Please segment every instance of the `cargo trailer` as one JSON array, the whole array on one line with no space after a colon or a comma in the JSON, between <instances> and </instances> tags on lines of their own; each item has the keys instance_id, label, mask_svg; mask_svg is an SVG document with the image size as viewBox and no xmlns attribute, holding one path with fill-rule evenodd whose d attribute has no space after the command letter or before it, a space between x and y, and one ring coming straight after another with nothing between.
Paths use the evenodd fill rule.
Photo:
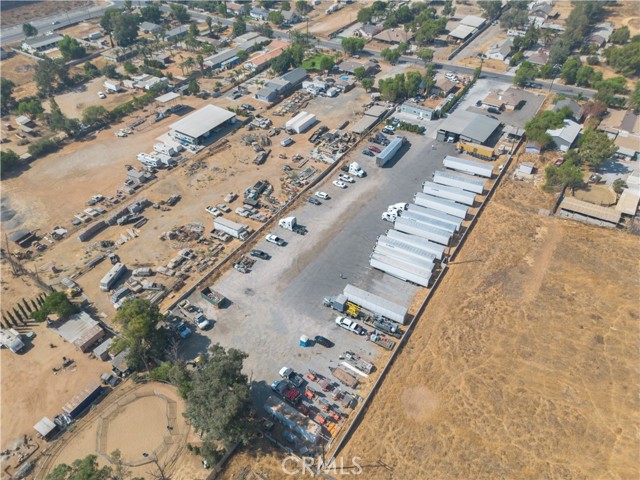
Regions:
<instances>
[{"instance_id":1,"label":"cargo trailer","mask_svg":"<svg viewBox=\"0 0 640 480\"><path fill-rule=\"evenodd\" d=\"M475 194L472 192L468 192L456 187L445 186L434 183L434 182L427 181L423 183L422 188L423 193L464 204L464 205L473 206L475 202Z\"/></svg>"},{"instance_id":2,"label":"cargo trailer","mask_svg":"<svg viewBox=\"0 0 640 480\"><path fill-rule=\"evenodd\" d=\"M246 225L240 224L224 218L216 218L213 223L214 223L214 229L226 233L235 238L243 240L248 236L247 227Z\"/></svg>"},{"instance_id":3,"label":"cargo trailer","mask_svg":"<svg viewBox=\"0 0 640 480\"><path fill-rule=\"evenodd\" d=\"M382 255L402 261L403 261L421 268L429 269L433 269L433 261L427 258L421 258L414 255L397 247L389 246L379 243L374 248L373 252Z\"/></svg>"},{"instance_id":4,"label":"cargo trailer","mask_svg":"<svg viewBox=\"0 0 640 480\"><path fill-rule=\"evenodd\" d=\"M401 213L401 217L414 220L425 224L451 232L452 234L456 232L456 227L452 224L428 217L422 215L414 212L405 211Z\"/></svg>"},{"instance_id":5,"label":"cargo trailer","mask_svg":"<svg viewBox=\"0 0 640 480\"><path fill-rule=\"evenodd\" d=\"M437 210L460 218L465 219L468 211L468 207L453 201L439 198L419 192L414 197L414 203L420 206Z\"/></svg>"},{"instance_id":6,"label":"cargo trailer","mask_svg":"<svg viewBox=\"0 0 640 480\"><path fill-rule=\"evenodd\" d=\"M440 211L429 208L424 207L413 204L409 204L407 208L407 212L415 213L427 218L432 218L451 225L454 226L456 231L460 230L463 221L461 218L450 215Z\"/></svg>"},{"instance_id":7,"label":"cargo trailer","mask_svg":"<svg viewBox=\"0 0 640 480\"><path fill-rule=\"evenodd\" d=\"M121 263L116 263L110 270L101 280L99 286L102 291L108 292L111 288L117 281L126 271L126 266Z\"/></svg>"},{"instance_id":8,"label":"cargo trailer","mask_svg":"<svg viewBox=\"0 0 640 480\"><path fill-rule=\"evenodd\" d=\"M455 187L478 194L483 194L486 181L480 178L454 173L449 171L437 170L433 176L433 181L438 184L448 186Z\"/></svg>"},{"instance_id":9,"label":"cargo trailer","mask_svg":"<svg viewBox=\"0 0 640 480\"><path fill-rule=\"evenodd\" d=\"M97 382L92 382L86 386L86 387L63 406L63 412L71 418L76 418L94 402L99 397L102 392L102 388Z\"/></svg>"},{"instance_id":10,"label":"cargo trailer","mask_svg":"<svg viewBox=\"0 0 640 480\"><path fill-rule=\"evenodd\" d=\"M425 268L416 266L406 261L401 260L374 252L370 256L370 257L398 268L416 275L423 276L429 278L433 269L431 268Z\"/></svg>"},{"instance_id":11,"label":"cargo trailer","mask_svg":"<svg viewBox=\"0 0 640 480\"><path fill-rule=\"evenodd\" d=\"M399 217L394 223L394 228L402 232L418 236L437 243L447 246L452 236L452 232L444 230L410 219Z\"/></svg>"},{"instance_id":12,"label":"cargo trailer","mask_svg":"<svg viewBox=\"0 0 640 480\"><path fill-rule=\"evenodd\" d=\"M428 240L422 237L394 230L388 230L385 235L388 239L396 240L415 246L432 253L436 255L436 258L441 260L443 258L446 247L437 243Z\"/></svg>"},{"instance_id":13,"label":"cargo trailer","mask_svg":"<svg viewBox=\"0 0 640 480\"><path fill-rule=\"evenodd\" d=\"M421 275L406 271L391 264L385 262L372 256L370 259L370 266L384 272L401 280L411 282L421 286L428 287L429 285L430 274L428 276Z\"/></svg>"},{"instance_id":14,"label":"cargo trailer","mask_svg":"<svg viewBox=\"0 0 640 480\"><path fill-rule=\"evenodd\" d=\"M437 260L437 256L432 252L423 249L410 244L395 240L383 235L378 238L376 245L384 246L388 248L395 249L399 249L414 257L421 259L426 259L431 261L432 263Z\"/></svg>"},{"instance_id":15,"label":"cargo trailer","mask_svg":"<svg viewBox=\"0 0 640 480\"><path fill-rule=\"evenodd\" d=\"M391 161L396 154L400 149L406 140L404 136L398 136L388 144L376 157L376 164L378 167L382 167L390 161Z\"/></svg>"},{"instance_id":16,"label":"cargo trailer","mask_svg":"<svg viewBox=\"0 0 640 480\"><path fill-rule=\"evenodd\" d=\"M443 165L447 168L472 175L488 178L491 178L493 174L493 166L481 162L463 159L458 157L447 155L443 161Z\"/></svg>"},{"instance_id":17,"label":"cargo trailer","mask_svg":"<svg viewBox=\"0 0 640 480\"><path fill-rule=\"evenodd\" d=\"M317 121L316 116L310 113L303 111L285 123L285 129L288 131L292 131L299 134L304 132Z\"/></svg>"},{"instance_id":18,"label":"cargo trailer","mask_svg":"<svg viewBox=\"0 0 640 480\"><path fill-rule=\"evenodd\" d=\"M383 316L388 319L401 324L405 323L407 319L407 309L400 305L377 295L371 293L349 284L347 284L343 292L345 297L351 302L375 314Z\"/></svg>"}]
</instances>

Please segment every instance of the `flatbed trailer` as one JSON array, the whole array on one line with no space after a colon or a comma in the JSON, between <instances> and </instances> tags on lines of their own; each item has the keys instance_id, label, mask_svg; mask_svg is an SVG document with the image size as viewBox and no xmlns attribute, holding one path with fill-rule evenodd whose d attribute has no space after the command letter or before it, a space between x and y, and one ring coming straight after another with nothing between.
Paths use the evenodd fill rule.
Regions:
<instances>
[{"instance_id":1,"label":"flatbed trailer","mask_svg":"<svg viewBox=\"0 0 640 480\"><path fill-rule=\"evenodd\" d=\"M358 383L358 379L341 368L337 367L332 370L332 374L343 384L353 389L357 387Z\"/></svg>"}]
</instances>

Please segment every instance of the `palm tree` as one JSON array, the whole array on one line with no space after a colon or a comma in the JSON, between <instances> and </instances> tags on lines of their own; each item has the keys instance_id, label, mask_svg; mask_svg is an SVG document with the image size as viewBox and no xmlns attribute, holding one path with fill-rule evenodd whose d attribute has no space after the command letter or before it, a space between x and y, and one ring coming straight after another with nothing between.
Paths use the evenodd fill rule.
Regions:
<instances>
[{"instance_id":1,"label":"palm tree","mask_svg":"<svg viewBox=\"0 0 640 480\"><path fill-rule=\"evenodd\" d=\"M212 28L213 20L211 16L207 16L206 19L206 24L209 30L209 35L213 34L212 33Z\"/></svg>"},{"instance_id":2,"label":"palm tree","mask_svg":"<svg viewBox=\"0 0 640 480\"><path fill-rule=\"evenodd\" d=\"M204 59L202 55L198 55L196 59L198 65L200 69L202 75L204 75Z\"/></svg>"}]
</instances>

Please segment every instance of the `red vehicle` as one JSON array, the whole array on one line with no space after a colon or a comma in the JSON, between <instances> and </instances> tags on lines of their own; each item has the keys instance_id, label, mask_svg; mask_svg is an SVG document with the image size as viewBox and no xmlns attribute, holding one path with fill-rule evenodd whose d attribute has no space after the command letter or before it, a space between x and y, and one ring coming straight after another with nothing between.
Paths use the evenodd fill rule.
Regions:
<instances>
[{"instance_id":1,"label":"red vehicle","mask_svg":"<svg viewBox=\"0 0 640 480\"><path fill-rule=\"evenodd\" d=\"M374 146L369 146L368 149L369 150L376 153L380 153L381 151L380 149Z\"/></svg>"},{"instance_id":2,"label":"red vehicle","mask_svg":"<svg viewBox=\"0 0 640 480\"><path fill-rule=\"evenodd\" d=\"M564 162L564 158L558 158L554 163L555 166L561 166Z\"/></svg>"}]
</instances>

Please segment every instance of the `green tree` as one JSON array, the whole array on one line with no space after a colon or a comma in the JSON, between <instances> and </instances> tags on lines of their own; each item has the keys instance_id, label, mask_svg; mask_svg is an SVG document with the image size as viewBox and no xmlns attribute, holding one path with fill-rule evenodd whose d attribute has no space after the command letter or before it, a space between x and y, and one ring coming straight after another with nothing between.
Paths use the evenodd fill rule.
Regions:
<instances>
[{"instance_id":1,"label":"green tree","mask_svg":"<svg viewBox=\"0 0 640 480\"><path fill-rule=\"evenodd\" d=\"M108 8L103 14L100 20L100 25L105 32L109 35L111 48L114 46L113 41L113 33L115 29L116 20L121 14L120 10L116 8Z\"/></svg>"},{"instance_id":2,"label":"green tree","mask_svg":"<svg viewBox=\"0 0 640 480\"><path fill-rule=\"evenodd\" d=\"M164 329L158 327L163 318L156 305L152 305L149 300L137 299L126 300L115 316L115 322L122 326L122 336L114 344L113 351L122 351L128 349L127 362L129 368L135 371L148 370L148 366L152 360L162 358L166 341Z\"/></svg>"},{"instance_id":3,"label":"green tree","mask_svg":"<svg viewBox=\"0 0 640 480\"><path fill-rule=\"evenodd\" d=\"M84 108L82 115L82 123L86 125L93 126L106 124L110 119L110 114L105 107L98 105L95 105Z\"/></svg>"},{"instance_id":4,"label":"green tree","mask_svg":"<svg viewBox=\"0 0 640 480\"><path fill-rule=\"evenodd\" d=\"M214 34L213 33L213 29L212 27L213 25L213 20L211 16L207 16L205 21L208 28L209 34L210 35Z\"/></svg>"},{"instance_id":5,"label":"green tree","mask_svg":"<svg viewBox=\"0 0 640 480\"><path fill-rule=\"evenodd\" d=\"M114 20L115 24L114 25L113 36L118 44L121 47L132 45L136 41L138 34L138 16L133 14L121 14L116 16Z\"/></svg>"},{"instance_id":6,"label":"green tree","mask_svg":"<svg viewBox=\"0 0 640 480\"><path fill-rule=\"evenodd\" d=\"M334 59L335 58L329 55L324 55L320 58L319 63L319 69L321 70L328 71L332 69L335 63Z\"/></svg>"},{"instance_id":7,"label":"green tree","mask_svg":"<svg viewBox=\"0 0 640 480\"><path fill-rule=\"evenodd\" d=\"M170 15L173 19L182 24L187 24L190 20L190 15L187 10L186 6L174 3L170 3Z\"/></svg>"},{"instance_id":8,"label":"green tree","mask_svg":"<svg viewBox=\"0 0 640 480\"><path fill-rule=\"evenodd\" d=\"M589 66L582 66L578 71L576 75L576 83L578 86L589 87L593 86L597 82L602 81L602 72L596 71L593 67Z\"/></svg>"},{"instance_id":9,"label":"green tree","mask_svg":"<svg viewBox=\"0 0 640 480\"><path fill-rule=\"evenodd\" d=\"M567 84L572 85L576 83L576 78L578 71L582 66L581 60L577 57L569 58L563 66L561 71L560 76L565 82Z\"/></svg>"},{"instance_id":10,"label":"green tree","mask_svg":"<svg viewBox=\"0 0 640 480\"><path fill-rule=\"evenodd\" d=\"M25 115L33 118L45 112L43 108L40 101L34 98L30 98L32 99L21 101L18 105L17 111L19 115Z\"/></svg>"},{"instance_id":11,"label":"green tree","mask_svg":"<svg viewBox=\"0 0 640 480\"><path fill-rule=\"evenodd\" d=\"M578 158L580 162L586 164L593 170L597 170L616 153L618 148L613 140L611 139L603 132L588 128L583 134L579 142Z\"/></svg>"},{"instance_id":12,"label":"green tree","mask_svg":"<svg viewBox=\"0 0 640 480\"><path fill-rule=\"evenodd\" d=\"M640 82L637 82L633 92L630 96L628 100L628 107L636 113L640 113Z\"/></svg>"},{"instance_id":13,"label":"green tree","mask_svg":"<svg viewBox=\"0 0 640 480\"><path fill-rule=\"evenodd\" d=\"M62 131L69 136L71 136L77 132L80 128L80 122L76 119L67 118L62 112L55 99L51 98L49 102L50 106L49 125L53 131Z\"/></svg>"},{"instance_id":14,"label":"green tree","mask_svg":"<svg viewBox=\"0 0 640 480\"><path fill-rule=\"evenodd\" d=\"M366 74L366 70L364 67L360 66L361 67L357 67L354 71L354 74L356 78L358 81L362 81Z\"/></svg>"},{"instance_id":15,"label":"green tree","mask_svg":"<svg viewBox=\"0 0 640 480\"><path fill-rule=\"evenodd\" d=\"M623 27L616 29L613 33L610 38L610 42L620 45L626 44L630 37L630 32L627 26L623 26Z\"/></svg>"},{"instance_id":16,"label":"green tree","mask_svg":"<svg viewBox=\"0 0 640 480\"><path fill-rule=\"evenodd\" d=\"M524 61L518 69L514 78L514 85L518 86L523 87L529 82L533 81L537 77L538 73L537 67L528 61Z\"/></svg>"},{"instance_id":17,"label":"green tree","mask_svg":"<svg viewBox=\"0 0 640 480\"><path fill-rule=\"evenodd\" d=\"M429 48L420 48L416 53L417 57L424 61L426 65L432 61L433 59L434 54L434 50L433 50Z\"/></svg>"},{"instance_id":18,"label":"green tree","mask_svg":"<svg viewBox=\"0 0 640 480\"><path fill-rule=\"evenodd\" d=\"M372 9L370 8L364 7L366 8L362 8L358 11L357 18L358 22L360 22L366 24L371 23L373 19L374 13Z\"/></svg>"},{"instance_id":19,"label":"green tree","mask_svg":"<svg viewBox=\"0 0 640 480\"><path fill-rule=\"evenodd\" d=\"M64 464L57 465L45 478L45 480L110 480L112 473L112 469L107 466L100 468L97 462L97 457L94 455L89 455L82 459L75 460L71 466Z\"/></svg>"},{"instance_id":20,"label":"green tree","mask_svg":"<svg viewBox=\"0 0 640 480\"><path fill-rule=\"evenodd\" d=\"M49 314L57 314L59 318L64 319L78 312L79 310L78 306L70 301L64 292L51 292L45 299L44 303L40 309L33 313L33 319L40 322L44 321Z\"/></svg>"},{"instance_id":21,"label":"green tree","mask_svg":"<svg viewBox=\"0 0 640 480\"><path fill-rule=\"evenodd\" d=\"M418 94L420 89L420 85L422 81L422 76L419 72L415 71L410 71L406 73L405 89L405 93L406 97L413 97Z\"/></svg>"},{"instance_id":22,"label":"green tree","mask_svg":"<svg viewBox=\"0 0 640 480\"><path fill-rule=\"evenodd\" d=\"M553 141L546 131L550 129L555 129L563 126L564 120L570 116L571 112L567 107L556 112L548 110L539 113L525 124L525 131L528 140L540 143L543 149L549 148L553 146Z\"/></svg>"},{"instance_id":23,"label":"green tree","mask_svg":"<svg viewBox=\"0 0 640 480\"><path fill-rule=\"evenodd\" d=\"M581 187L584 183L584 176L580 167L571 160L569 154L565 159L564 163L560 166L556 166L552 165L545 168L545 184L543 188L548 191L568 187L572 189Z\"/></svg>"},{"instance_id":24,"label":"green tree","mask_svg":"<svg viewBox=\"0 0 640 480\"><path fill-rule=\"evenodd\" d=\"M188 35L193 38L198 37L200 33L198 27L195 23L189 24Z\"/></svg>"},{"instance_id":25,"label":"green tree","mask_svg":"<svg viewBox=\"0 0 640 480\"><path fill-rule=\"evenodd\" d=\"M83 69L85 77L89 79L94 78L101 75L99 74L101 74L99 69L92 63L88 61L83 64ZM125 71L126 69L126 63L125 65Z\"/></svg>"},{"instance_id":26,"label":"green tree","mask_svg":"<svg viewBox=\"0 0 640 480\"><path fill-rule=\"evenodd\" d=\"M153 23L159 23L162 19L162 12L160 9L159 5L155 4L148 4L140 9L140 15L142 20Z\"/></svg>"},{"instance_id":27,"label":"green tree","mask_svg":"<svg viewBox=\"0 0 640 480\"><path fill-rule=\"evenodd\" d=\"M251 414L251 401L248 377L242 373L243 363L248 354L232 348L227 351L217 344L210 347L208 355L199 362L198 368L192 375L191 388L187 396L187 406L184 416L189 419L196 432L200 433L204 442L203 451L205 458L210 460L216 449L215 444L220 441L227 448L239 442L246 445L253 439L255 432L255 421Z\"/></svg>"},{"instance_id":28,"label":"green tree","mask_svg":"<svg viewBox=\"0 0 640 480\"><path fill-rule=\"evenodd\" d=\"M2 116L13 105L14 101L12 94L15 87L15 83L3 77L0 77L0 99L2 111Z\"/></svg>"},{"instance_id":29,"label":"green tree","mask_svg":"<svg viewBox=\"0 0 640 480\"><path fill-rule=\"evenodd\" d=\"M498 1L490 0L484 1L478 1L478 6L483 9L485 15L488 19L492 19L496 17L501 11L502 3Z\"/></svg>"},{"instance_id":30,"label":"green tree","mask_svg":"<svg viewBox=\"0 0 640 480\"><path fill-rule=\"evenodd\" d=\"M342 49L349 55L353 55L362 50L366 43L366 39L356 38L342 38L341 43Z\"/></svg>"},{"instance_id":31,"label":"green tree","mask_svg":"<svg viewBox=\"0 0 640 480\"><path fill-rule=\"evenodd\" d=\"M191 81L188 86L188 90L190 94L195 95L199 93L200 91L200 87L197 81L195 79Z\"/></svg>"},{"instance_id":32,"label":"green tree","mask_svg":"<svg viewBox=\"0 0 640 480\"><path fill-rule=\"evenodd\" d=\"M394 64L398 61L401 55L400 51L397 48L395 49L386 48L381 51L381 57L393 65Z\"/></svg>"},{"instance_id":33,"label":"green tree","mask_svg":"<svg viewBox=\"0 0 640 480\"><path fill-rule=\"evenodd\" d=\"M297 0L295 4L295 8L297 12L301 15L305 15L311 11L311 6L304 0Z\"/></svg>"},{"instance_id":34,"label":"green tree","mask_svg":"<svg viewBox=\"0 0 640 480\"><path fill-rule=\"evenodd\" d=\"M8 149L6 150L0 150L0 174L3 172L7 172L16 169L19 165L19 155L12 150Z\"/></svg>"},{"instance_id":35,"label":"green tree","mask_svg":"<svg viewBox=\"0 0 640 480\"><path fill-rule=\"evenodd\" d=\"M44 96L48 96L63 84L69 81L67 68L64 63L55 61L48 57L46 57L35 64L34 71L34 79L39 92Z\"/></svg>"},{"instance_id":36,"label":"green tree","mask_svg":"<svg viewBox=\"0 0 640 480\"><path fill-rule=\"evenodd\" d=\"M631 38L631 42L620 47L615 47L613 46L605 49L604 54L608 64L617 72L618 72L625 76L640 76L640 35Z\"/></svg>"},{"instance_id":37,"label":"green tree","mask_svg":"<svg viewBox=\"0 0 640 480\"><path fill-rule=\"evenodd\" d=\"M74 38L64 34L63 40L59 41L57 45L65 60L82 58L82 57L86 56L86 49Z\"/></svg>"},{"instance_id":38,"label":"green tree","mask_svg":"<svg viewBox=\"0 0 640 480\"><path fill-rule=\"evenodd\" d=\"M124 69L127 74L132 75L138 73L138 69L132 62L128 61L124 63Z\"/></svg>"},{"instance_id":39,"label":"green tree","mask_svg":"<svg viewBox=\"0 0 640 480\"><path fill-rule=\"evenodd\" d=\"M22 27L23 34L27 37L32 37L37 36L38 32L37 28L30 23L24 23Z\"/></svg>"},{"instance_id":40,"label":"green tree","mask_svg":"<svg viewBox=\"0 0 640 480\"><path fill-rule=\"evenodd\" d=\"M501 16L500 21L500 26L504 29L522 29L529 25L528 12L525 10L511 7L504 12ZM517 1L512 3L518 3Z\"/></svg>"},{"instance_id":41,"label":"green tree","mask_svg":"<svg viewBox=\"0 0 640 480\"><path fill-rule=\"evenodd\" d=\"M41 157L58 150L60 146L60 141L56 139L49 137L45 137L30 144L28 148L28 153L35 158Z\"/></svg>"},{"instance_id":42,"label":"green tree","mask_svg":"<svg viewBox=\"0 0 640 480\"><path fill-rule=\"evenodd\" d=\"M267 18L269 22L275 25L280 26L284 23L284 18L283 14L279 11L270 11Z\"/></svg>"},{"instance_id":43,"label":"green tree","mask_svg":"<svg viewBox=\"0 0 640 480\"><path fill-rule=\"evenodd\" d=\"M280 4L280 10L283 11L290 11L291 9L291 5L289 1L285 0L283 0Z\"/></svg>"},{"instance_id":44,"label":"green tree","mask_svg":"<svg viewBox=\"0 0 640 480\"><path fill-rule=\"evenodd\" d=\"M618 178L612 183L612 187L614 191L618 194L622 194L624 189L628 188L628 186L624 180L620 178Z\"/></svg>"},{"instance_id":45,"label":"green tree","mask_svg":"<svg viewBox=\"0 0 640 480\"><path fill-rule=\"evenodd\" d=\"M234 38L235 37L242 35L247 32L247 27L246 23L243 18L239 17L241 18L237 18L233 24L232 34Z\"/></svg>"},{"instance_id":46,"label":"green tree","mask_svg":"<svg viewBox=\"0 0 640 480\"><path fill-rule=\"evenodd\" d=\"M443 7L442 11L442 15L448 17L452 16L453 15L455 11L455 7L453 7L453 1L451 0L446 0Z\"/></svg>"},{"instance_id":47,"label":"green tree","mask_svg":"<svg viewBox=\"0 0 640 480\"><path fill-rule=\"evenodd\" d=\"M362 79L362 87L366 90L364 91L369 92L373 87L374 83L374 79L367 77Z\"/></svg>"},{"instance_id":48,"label":"green tree","mask_svg":"<svg viewBox=\"0 0 640 480\"><path fill-rule=\"evenodd\" d=\"M594 87L597 91L593 98L596 100L602 102L608 106L619 106L626 102L619 95L627 94L626 81L625 77L615 77L608 79L599 81L595 83Z\"/></svg>"}]
</instances>

